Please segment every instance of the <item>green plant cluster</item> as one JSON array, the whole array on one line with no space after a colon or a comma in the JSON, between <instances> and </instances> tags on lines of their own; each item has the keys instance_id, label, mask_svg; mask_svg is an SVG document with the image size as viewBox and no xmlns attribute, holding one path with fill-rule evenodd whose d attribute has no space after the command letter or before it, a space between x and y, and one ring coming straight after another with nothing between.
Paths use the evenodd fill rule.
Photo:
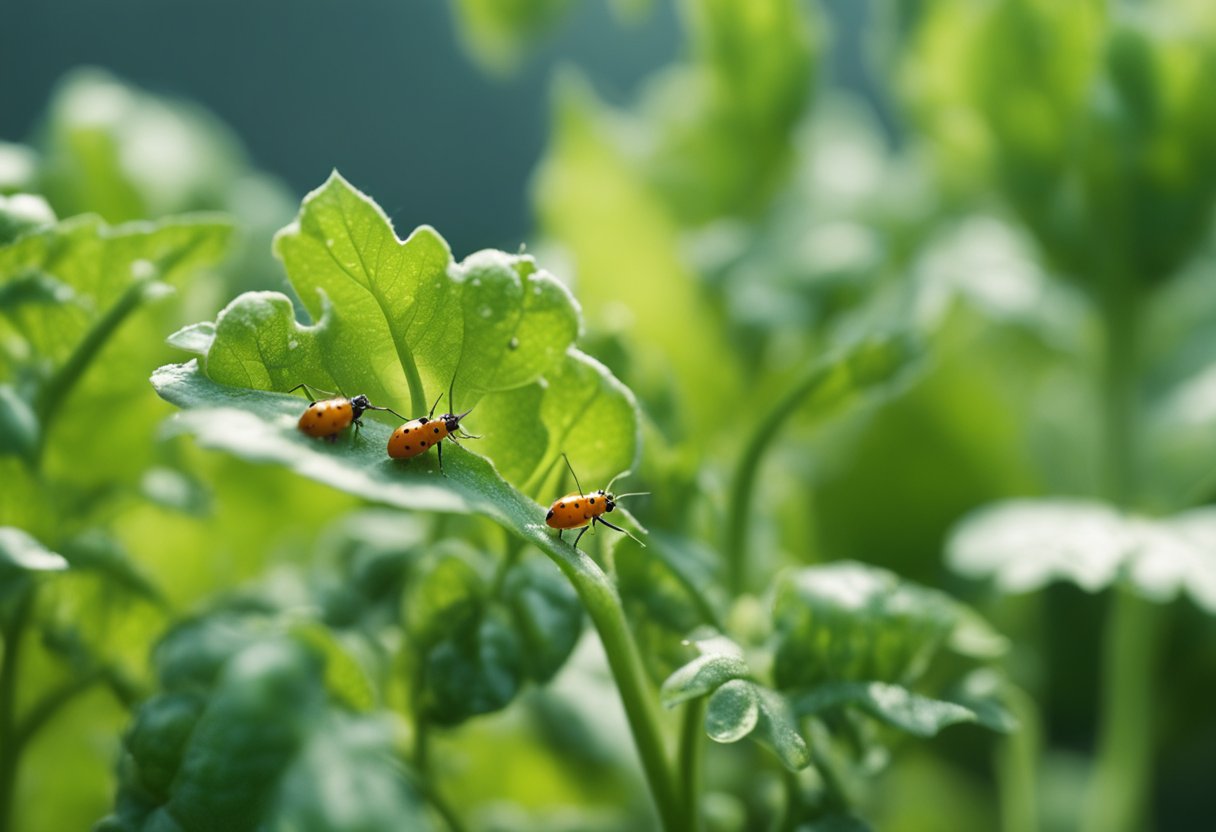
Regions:
<instances>
[{"instance_id":1,"label":"green plant cluster","mask_svg":"<svg viewBox=\"0 0 1216 832\"><path fill-rule=\"evenodd\" d=\"M551 135L534 183L538 245L456 258L435 228L399 233L378 204L335 171L290 214L281 185L251 168L235 138L208 114L85 70L63 82L30 144L0 144L0 830L127 832L233 830L908 830L950 828L1137 830L1149 823L1155 759L1182 747L1206 705L1189 698L1214 678L1213 466L1212 217L1216 186L1216 124L1204 97L1216 74L1216 19L1202 2L1122 4L939 0L886 9L884 81L904 137L893 151L863 107L821 82L832 33L823 17L798 0L690 0L681 6L686 56L645 85L633 107L610 108L571 70L555 79ZM399 419L379 410L331 444L301 434L299 384L355 395L416 418L442 397L481 439L402 462L383 451ZM466 41L486 65L507 70L576 3L456 3ZM563 454L592 490L629 470L629 490L648 492L615 515L644 541L596 531L577 549L545 525L546 506L569 488ZM1083 723L1084 760L1056 743L1069 718ZM1175 688L1158 684L1167 654L1179 669Z\"/></svg>"}]
</instances>

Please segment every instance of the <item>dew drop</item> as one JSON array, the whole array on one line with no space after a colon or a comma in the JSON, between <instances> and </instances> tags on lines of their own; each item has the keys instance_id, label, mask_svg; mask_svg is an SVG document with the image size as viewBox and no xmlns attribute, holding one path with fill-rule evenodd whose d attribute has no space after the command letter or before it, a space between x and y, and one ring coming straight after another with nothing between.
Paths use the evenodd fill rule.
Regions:
<instances>
[{"instance_id":1,"label":"dew drop","mask_svg":"<svg viewBox=\"0 0 1216 832\"><path fill-rule=\"evenodd\" d=\"M152 262L146 259L137 259L131 263L131 273L134 278L138 280L146 280L152 278L156 273L156 267Z\"/></svg>"},{"instance_id":2,"label":"dew drop","mask_svg":"<svg viewBox=\"0 0 1216 832\"><path fill-rule=\"evenodd\" d=\"M512 350L518 349L519 345L519 339L513 336L508 343L508 348Z\"/></svg>"},{"instance_id":3,"label":"dew drop","mask_svg":"<svg viewBox=\"0 0 1216 832\"><path fill-rule=\"evenodd\" d=\"M299 344L297 340L293 338L288 341L287 348L290 350L294 350L298 348Z\"/></svg>"},{"instance_id":4,"label":"dew drop","mask_svg":"<svg viewBox=\"0 0 1216 832\"><path fill-rule=\"evenodd\" d=\"M488 306L483 306L479 308L479 313L482 318L488 319L493 315L493 310Z\"/></svg>"},{"instance_id":5,"label":"dew drop","mask_svg":"<svg viewBox=\"0 0 1216 832\"><path fill-rule=\"evenodd\" d=\"M471 282L472 287L479 287L483 284L480 278L474 278Z\"/></svg>"},{"instance_id":6,"label":"dew drop","mask_svg":"<svg viewBox=\"0 0 1216 832\"><path fill-rule=\"evenodd\" d=\"M335 245L335 241L331 238L330 238L326 240L326 245L331 248Z\"/></svg>"}]
</instances>

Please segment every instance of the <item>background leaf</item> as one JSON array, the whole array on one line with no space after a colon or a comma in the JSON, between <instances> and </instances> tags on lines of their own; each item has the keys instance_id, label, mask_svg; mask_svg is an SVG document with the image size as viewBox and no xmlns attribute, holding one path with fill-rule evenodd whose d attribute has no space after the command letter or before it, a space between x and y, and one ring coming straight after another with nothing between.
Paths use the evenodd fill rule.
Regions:
<instances>
[{"instance_id":1,"label":"background leaf","mask_svg":"<svg viewBox=\"0 0 1216 832\"><path fill-rule=\"evenodd\" d=\"M1098 501L1044 499L1008 501L981 509L960 523L948 544L948 562L957 572L972 577L993 579L1002 592L1015 593L1039 589L1056 580L1068 580L1091 592L1103 589L1124 575L1141 595L1163 603L1185 591L1209 614L1216 610L1216 510L1199 508L1166 518L1150 518L1121 512Z\"/></svg>"}]
</instances>

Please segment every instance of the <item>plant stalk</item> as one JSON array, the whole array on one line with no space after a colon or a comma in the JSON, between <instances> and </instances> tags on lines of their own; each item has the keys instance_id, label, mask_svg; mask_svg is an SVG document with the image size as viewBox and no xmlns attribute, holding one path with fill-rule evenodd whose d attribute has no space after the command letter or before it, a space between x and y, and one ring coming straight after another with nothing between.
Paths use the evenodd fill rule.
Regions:
<instances>
[{"instance_id":1,"label":"plant stalk","mask_svg":"<svg viewBox=\"0 0 1216 832\"><path fill-rule=\"evenodd\" d=\"M1041 721L1036 703L1024 691L1006 683L1002 698L1020 724L1018 729L1000 740L995 753L995 769L999 787L1001 832L1039 832L1037 782L1037 763L1041 757L1042 735Z\"/></svg>"},{"instance_id":2,"label":"plant stalk","mask_svg":"<svg viewBox=\"0 0 1216 832\"><path fill-rule=\"evenodd\" d=\"M1082 832L1135 832L1142 829L1152 768L1153 672L1158 614L1156 607L1125 585L1114 590L1105 630L1096 765L1091 779ZM1104 308L1106 331L1104 380L1106 487L1108 500L1126 509L1134 504L1137 478L1138 342L1139 295L1134 287L1126 282L1109 290Z\"/></svg>"},{"instance_id":3,"label":"plant stalk","mask_svg":"<svg viewBox=\"0 0 1216 832\"><path fill-rule=\"evenodd\" d=\"M688 829L683 802L673 777L661 733L653 687L648 680L638 650L628 626L617 591L605 574L588 555L544 535L536 542L547 552L575 587L600 638L630 726L643 768L664 832L684 832Z\"/></svg>"},{"instance_id":4,"label":"plant stalk","mask_svg":"<svg viewBox=\"0 0 1216 832\"><path fill-rule=\"evenodd\" d=\"M700 799L702 776L705 731L704 724L708 701L708 697L700 697L685 704L681 729L679 753L679 768L682 773L682 798L689 832L699 832L703 828L700 809Z\"/></svg>"}]
</instances>

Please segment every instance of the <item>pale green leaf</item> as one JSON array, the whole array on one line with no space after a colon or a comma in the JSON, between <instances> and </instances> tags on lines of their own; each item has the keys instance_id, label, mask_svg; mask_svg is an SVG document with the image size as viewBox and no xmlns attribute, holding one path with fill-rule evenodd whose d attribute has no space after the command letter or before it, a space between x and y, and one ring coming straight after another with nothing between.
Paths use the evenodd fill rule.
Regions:
<instances>
[{"instance_id":1,"label":"pale green leaf","mask_svg":"<svg viewBox=\"0 0 1216 832\"><path fill-rule=\"evenodd\" d=\"M740 656L718 653L711 653L699 656L677 670L664 682L660 692L660 698L663 705L670 708L696 698L709 694L730 680L747 678L752 674L747 664Z\"/></svg>"},{"instance_id":2,"label":"pale green leaf","mask_svg":"<svg viewBox=\"0 0 1216 832\"><path fill-rule=\"evenodd\" d=\"M972 611L944 593L908 582L885 570L853 562L841 562L789 571L778 580L773 616L778 639L773 673L779 689L812 688L825 681L883 681L907 685L922 676L937 653L946 646L967 656L987 657L1005 647L997 636L985 627Z\"/></svg>"},{"instance_id":3,"label":"pale green leaf","mask_svg":"<svg viewBox=\"0 0 1216 832\"><path fill-rule=\"evenodd\" d=\"M998 732L1007 733L1016 728L1016 723L1008 712L994 703L986 703L981 707L922 696L898 685L882 683L837 682L820 685L810 692L793 697L792 708L801 716L817 715L829 710L847 705L856 706L868 714L906 732L923 737L934 736L948 726L965 723L977 723Z\"/></svg>"},{"instance_id":4,"label":"pale green leaf","mask_svg":"<svg viewBox=\"0 0 1216 832\"><path fill-rule=\"evenodd\" d=\"M48 549L26 532L21 529L13 527L0 527L0 573L13 571L22 572L49 572L66 570L69 565L68 561L62 556Z\"/></svg>"},{"instance_id":5,"label":"pale green leaf","mask_svg":"<svg viewBox=\"0 0 1216 832\"><path fill-rule=\"evenodd\" d=\"M955 571L970 577L992 579L1003 592L1015 593L1037 590L1056 580L1068 580L1091 592L1105 588L1124 575L1132 587L1150 599L1165 603L1185 590L1196 603L1210 612L1216 612L1216 511L1206 507L1159 519L1121 512L1104 503L1083 500L1045 499L1008 501L984 508L965 519L955 530L948 545L948 562Z\"/></svg>"},{"instance_id":6,"label":"pale green leaf","mask_svg":"<svg viewBox=\"0 0 1216 832\"><path fill-rule=\"evenodd\" d=\"M716 689L710 697L707 706L705 720L705 728L709 737L718 743L732 743L742 739L753 731L760 719L760 700L754 685L741 679L733 679L726 682Z\"/></svg>"},{"instance_id":7,"label":"pale green leaf","mask_svg":"<svg viewBox=\"0 0 1216 832\"><path fill-rule=\"evenodd\" d=\"M809 747L799 732L795 718L783 696L763 686L755 685L760 707L760 716L755 733L757 740L770 747L786 767L793 771L801 770L810 764L811 758Z\"/></svg>"}]
</instances>

